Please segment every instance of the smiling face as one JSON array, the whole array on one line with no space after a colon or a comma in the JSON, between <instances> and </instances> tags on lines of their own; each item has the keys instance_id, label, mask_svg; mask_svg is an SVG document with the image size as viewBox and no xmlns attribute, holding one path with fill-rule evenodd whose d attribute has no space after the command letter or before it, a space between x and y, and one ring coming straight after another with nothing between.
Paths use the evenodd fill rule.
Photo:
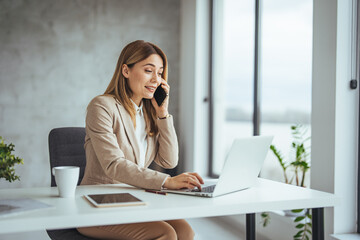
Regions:
<instances>
[{"instance_id":1,"label":"smiling face","mask_svg":"<svg viewBox=\"0 0 360 240\"><path fill-rule=\"evenodd\" d=\"M147 58L137 63L130 68L125 64L123 65L122 72L125 78L127 78L128 85L131 89L132 93L131 99L139 106L143 98L148 99L152 99L156 88L160 85L162 77L163 69L163 61L161 57L157 54L152 54Z\"/></svg>"}]
</instances>

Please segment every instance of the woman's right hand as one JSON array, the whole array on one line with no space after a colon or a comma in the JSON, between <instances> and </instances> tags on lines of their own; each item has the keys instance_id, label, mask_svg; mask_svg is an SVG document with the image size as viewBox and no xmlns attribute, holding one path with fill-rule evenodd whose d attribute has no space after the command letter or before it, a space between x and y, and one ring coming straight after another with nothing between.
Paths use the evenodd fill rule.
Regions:
<instances>
[{"instance_id":1,"label":"woman's right hand","mask_svg":"<svg viewBox=\"0 0 360 240\"><path fill-rule=\"evenodd\" d=\"M161 82L159 86L157 86L163 88L166 94L167 94L166 97L160 107L158 105L154 97L151 99L153 107L154 107L158 118L162 118L167 116L168 115L168 111L169 97L170 87L168 83L163 79L161 79Z\"/></svg>"},{"instance_id":2,"label":"woman's right hand","mask_svg":"<svg viewBox=\"0 0 360 240\"><path fill-rule=\"evenodd\" d=\"M200 175L197 173L182 173L182 174L172 177L168 177L165 182L163 186L164 187L170 189L180 189L184 188L193 189L196 187L200 190L201 190L201 184L204 184L204 182Z\"/></svg>"}]
</instances>

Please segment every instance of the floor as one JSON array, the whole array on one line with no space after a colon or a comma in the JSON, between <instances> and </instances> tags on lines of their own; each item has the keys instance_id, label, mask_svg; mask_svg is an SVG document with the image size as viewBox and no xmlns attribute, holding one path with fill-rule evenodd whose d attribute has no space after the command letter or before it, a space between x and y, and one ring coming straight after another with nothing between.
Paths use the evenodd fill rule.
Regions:
<instances>
[{"instance_id":1,"label":"floor","mask_svg":"<svg viewBox=\"0 0 360 240\"><path fill-rule=\"evenodd\" d=\"M239 226L237 226L226 217L213 217L211 218L204 218L188 219L188 223L189 222L193 228L196 234L195 239L198 240L225 239L228 240L245 240L245 233L240 230Z\"/></svg>"}]
</instances>

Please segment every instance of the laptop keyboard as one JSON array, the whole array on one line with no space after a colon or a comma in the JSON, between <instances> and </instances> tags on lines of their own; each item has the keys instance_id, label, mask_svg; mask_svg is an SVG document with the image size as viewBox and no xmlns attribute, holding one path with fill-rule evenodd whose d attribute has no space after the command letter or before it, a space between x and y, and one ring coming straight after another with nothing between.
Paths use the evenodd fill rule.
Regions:
<instances>
[{"instance_id":1,"label":"laptop keyboard","mask_svg":"<svg viewBox=\"0 0 360 240\"><path fill-rule=\"evenodd\" d=\"M194 189L190 191L192 192L201 192L212 193L214 190L216 185L209 185L211 186L203 187L201 190L201 191L197 188Z\"/></svg>"}]
</instances>

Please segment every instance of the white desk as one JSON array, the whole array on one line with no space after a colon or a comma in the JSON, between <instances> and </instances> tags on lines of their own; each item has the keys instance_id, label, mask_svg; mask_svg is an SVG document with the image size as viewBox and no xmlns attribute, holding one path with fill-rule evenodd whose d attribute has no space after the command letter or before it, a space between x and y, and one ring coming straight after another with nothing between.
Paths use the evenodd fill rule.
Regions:
<instances>
[{"instance_id":1,"label":"white desk","mask_svg":"<svg viewBox=\"0 0 360 240\"><path fill-rule=\"evenodd\" d=\"M323 207L332 207L339 202L339 198L332 194L298 187L259 178L258 184L253 188L214 198L204 198L174 194L162 195L144 192L144 190L133 188L126 185L113 185L79 186L76 191L76 197L72 199L65 199L57 197L57 187L9 189L0 189L0 199L29 197L54 206L53 208L24 213L14 216L0 218L0 234L51 229L72 228L76 227L141 222L188 218L193 218L242 214L247 214L247 239L255 239L255 213L264 211L307 208L313 208L313 239L324 239L323 218ZM94 208L81 196L85 194L98 193L112 193L128 192L148 203L147 206L108 208Z\"/></svg>"}]
</instances>

